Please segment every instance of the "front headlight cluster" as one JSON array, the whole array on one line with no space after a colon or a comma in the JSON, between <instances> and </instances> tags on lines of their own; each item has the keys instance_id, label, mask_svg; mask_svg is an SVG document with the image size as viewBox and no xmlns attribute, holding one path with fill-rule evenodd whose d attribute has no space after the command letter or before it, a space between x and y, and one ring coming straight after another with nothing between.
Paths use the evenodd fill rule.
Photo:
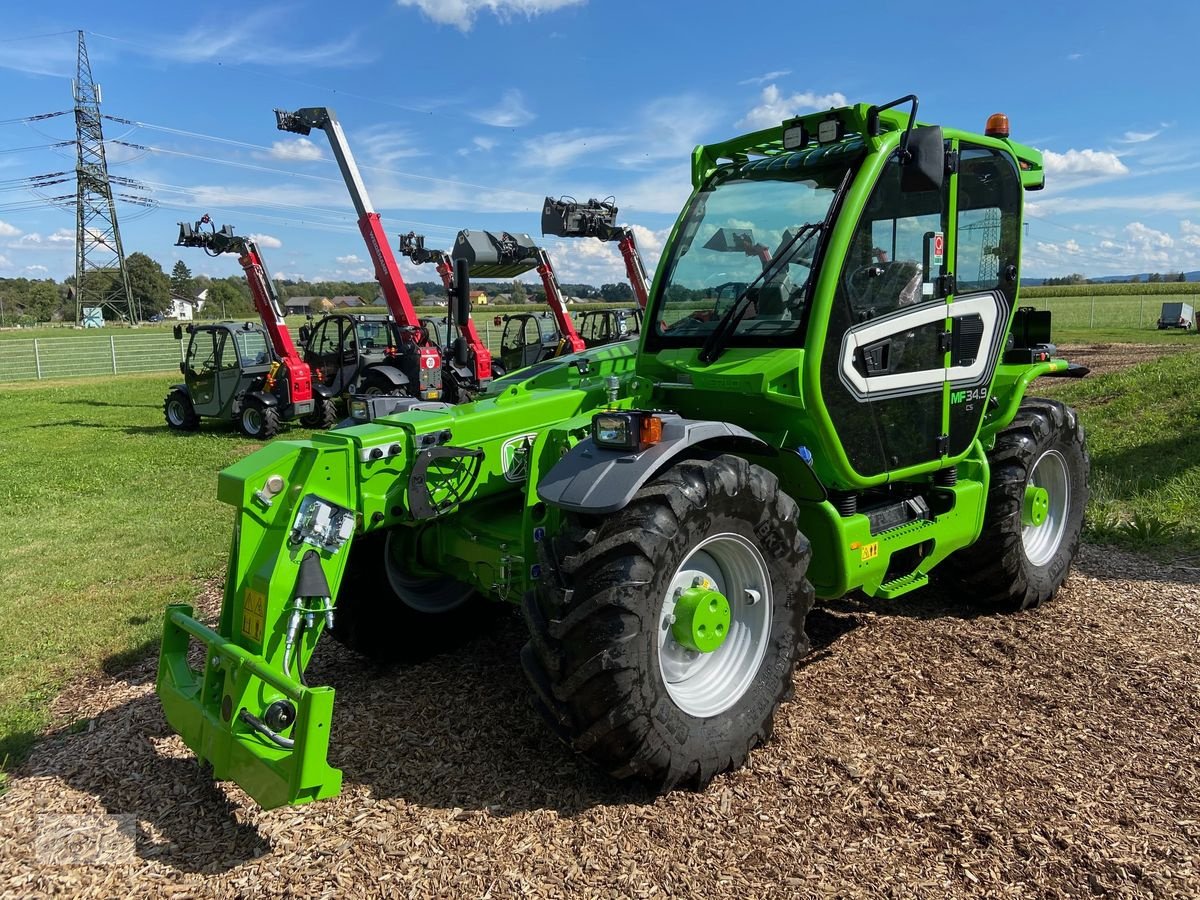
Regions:
<instances>
[{"instance_id":1,"label":"front headlight cluster","mask_svg":"<svg viewBox=\"0 0 1200 900\"><path fill-rule=\"evenodd\" d=\"M662 419L648 411L627 411L598 413L592 419L592 436L596 445L608 449L630 451L636 451L644 447L659 443L662 439Z\"/></svg>"}]
</instances>

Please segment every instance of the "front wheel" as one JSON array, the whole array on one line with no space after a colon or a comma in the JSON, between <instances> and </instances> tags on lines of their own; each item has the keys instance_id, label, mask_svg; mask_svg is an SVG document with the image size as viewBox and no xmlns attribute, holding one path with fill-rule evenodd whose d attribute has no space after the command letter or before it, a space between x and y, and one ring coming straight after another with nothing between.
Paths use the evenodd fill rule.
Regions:
<instances>
[{"instance_id":1,"label":"front wheel","mask_svg":"<svg viewBox=\"0 0 1200 900\"><path fill-rule=\"evenodd\" d=\"M371 397L388 396L404 396L406 392L404 387L395 385L388 377L369 370L363 377L358 393Z\"/></svg>"},{"instance_id":2,"label":"front wheel","mask_svg":"<svg viewBox=\"0 0 1200 900\"><path fill-rule=\"evenodd\" d=\"M164 417L170 429L178 431L195 431L199 426L199 417L190 398L186 392L180 389L175 389L170 392L164 402Z\"/></svg>"},{"instance_id":3,"label":"front wheel","mask_svg":"<svg viewBox=\"0 0 1200 900\"><path fill-rule=\"evenodd\" d=\"M775 475L736 456L683 461L645 485L623 511L603 518L573 517L552 544L542 543L543 578L524 606L530 637L521 658L535 692L535 705L560 737L596 765L616 777L641 777L664 791L678 785L700 788L721 772L743 765L752 749L769 738L777 708L791 693L794 667L809 645L803 626L814 596L805 574L810 557L809 544L796 526L796 503L780 489Z\"/></svg>"},{"instance_id":4,"label":"front wheel","mask_svg":"<svg viewBox=\"0 0 1200 900\"><path fill-rule=\"evenodd\" d=\"M1034 607L1052 598L1064 582L1079 548L1087 503L1089 462L1083 430L1074 410L1057 401L1030 398L1023 402L1011 425L997 434L994 448L988 455L991 475L982 533L976 543L951 555L940 568L942 585L974 604L1000 611L1017 611Z\"/></svg>"},{"instance_id":5,"label":"front wheel","mask_svg":"<svg viewBox=\"0 0 1200 900\"><path fill-rule=\"evenodd\" d=\"M312 412L301 418L301 424L305 427L315 429L330 429L337 424L338 418L336 404L331 398L314 397L314 408Z\"/></svg>"},{"instance_id":6,"label":"front wheel","mask_svg":"<svg viewBox=\"0 0 1200 900\"><path fill-rule=\"evenodd\" d=\"M257 399L251 398L244 403L238 417L238 423L241 431L250 438L261 440L268 440L278 433L280 426L280 420L278 411L274 406L269 406Z\"/></svg>"}]
</instances>

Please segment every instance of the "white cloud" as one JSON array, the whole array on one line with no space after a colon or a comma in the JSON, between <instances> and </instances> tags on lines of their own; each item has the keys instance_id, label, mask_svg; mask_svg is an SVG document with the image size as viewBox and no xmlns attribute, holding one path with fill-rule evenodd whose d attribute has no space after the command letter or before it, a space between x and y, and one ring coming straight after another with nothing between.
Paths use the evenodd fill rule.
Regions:
<instances>
[{"instance_id":1,"label":"white cloud","mask_svg":"<svg viewBox=\"0 0 1200 900\"><path fill-rule=\"evenodd\" d=\"M527 108L521 91L514 89L509 89L504 92L499 103L491 108L472 113L472 117L479 121L491 126L508 128L517 127L527 124L535 119L536 115Z\"/></svg>"},{"instance_id":2,"label":"white cloud","mask_svg":"<svg viewBox=\"0 0 1200 900\"><path fill-rule=\"evenodd\" d=\"M350 255L336 257L336 262L343 266L354 266L359 264L363 261L355 254L348 254Z\"/></svg>"},{"instance_id":3,"label":"white cloud","mask_svg":"<svg viewBox=\"0 0 1200 900\"><path fill-rule=\"evenodd\" d=\"M1066 60L1073 62L1080 60L1085 55L1079 52L1074 52L1067 55Z\"/></svg>"},{"instance_id":4,"label":"white cloud","mask_svg":"<svg viewBox=\"0 0 1200 900\"><path fill-rule=\"evenodd\" d=\"M62 245L74 244L76 236L74 231L66 228L61 228L48 235L44 236L37 232L32 232L21 235L19 239L10 242L5 246L10 249L30 251L46 251L62 249Z\"/></svg>"},{"instance_id":5,"label":"white cloud","mask_svg":"<svg viewBox=\"0 0 1200 900\"><path fill-rule=\"evenodd\" d=\"M387 124L380 124L356 131L354 138L354 146L359 156L366 161L365 167L375 166L388 167L400 160L424 155L423 151L411 145L408 133Z\"/></svg>"},{"instance_id":6,"label":"white cloud","mask_svg":"<svg viewBox=\"0 0 1200 900\"><path fill-rule=\"evenodd\" d=\"M1086 177L1109 177L1128 174L1129 170L1114 152L1089 149L1078 150L1070 149L1063 153L1047 150L1043 151L1044 165L1047 176Z\"/></svg>"},{"instance_id":7,"label":"white cloud","mask_svg":"<svg viewBox=\"0 0 1200 900\"><path fill-rule=\"evenodd\" d=\"M1165 232L1150 228L1139 222L1135 221L1128 224L1124 230L1134 245L1142 249L1164 249L1172 247L1174 243L1173 238Z\"/></svg>"},{"instance_id":8,"label":"white cloud","mask_svg":"<svg viewBox=\"0 0 1200 900\"><path fill-rule=\"evenodd\" d=\"M253 241L261 247L272 249L277 249L282 247L283 243L280 239L271 235L263 233L256 233L248 236L251 241Z\"/></svg>"},{"instance_id":9,"label":"white cloud","mask_svg":"<svg viewBox=\"0 0 1200 900\"><path fill-rule=\"evenodd\" d=\"M764 84L773 81L791 74L791 70L776 70L757 76L744 79L738 82L739 85Z\"/></svg>"},{"instance_id":10,"label":"white cloud","mask_svg":"<svg viewBox=\"0 0 1200 900\"><path fill-rule=\"evenodd\" d=\"M38 276L47 274L49 270L46 266L34 264L36 265L29 265L25 267L24 271L32 275Z\"/></svg>"},{"instance_id":11,"label":"white cloud","mask_svg":"<svg viewBox=\"0 0 1200 900\"><path fill-rule=\"evenodd\" d=\"M14 226L4 221L0 220L0 238L4 238L19 237L23 232Z\"/></svg>"},{"instance_id":12,"label":"white cloud","mask_svg":"<svg viewBox=\"0 0 1200 900\"><path fill-rule=\"evenodd\" d=\"M1 254L0 255L0 268L11 268L13 264L11 260L7 257Z\"/></svg>"},{"instance_id":13,"label":"white cloud","mask_svg":"<svg viewBox=\"0 0 1200 900\"><path fill-rule=\"evenodd\" d=\"M593 154L627 142L627 136L589 132L582 129L576 129L571 131L551 133L526 141L523 162L533 168L544 169L559 168L571 164L578 158L587 154Z\"/></svg>"},{"instance_id":14,"label":"white cloud","mask_svg":"<svg viewBox=\"0 0 1200 900\"><path fill-rule=\"evenodd\" d=\"M1200 236L1200 224L1194 223L1187 219L1185 219L1180 222L1180 230L1181 234L1189 236Z\"/></svg>"},{"instance_id":15,"label":"white cloud","mask_svg":"<svg viewBox=\"0 0 1200 900\"><path fill-rule=\"evenodd\" d=\"M497 141L491 138L483 137L474 137L473 142L474 146L481 151L488 152L495 148Z\"/></svg>"},{"instance_id":16,"label":"white cloud","mask_svg":"<svg viewBox=\"0 0 1200 900\"><path fill-rule=\"evenodd\" d=\"M272 142L269 155L271 158L288 161L314 161L324 159L324 154L322 148L307 137Z\"/></svg>"},{"instance_id":17,"label":"white cloud","mask_svg":"<svg viewBox=\"0 0 1200 900\"><path fill-rule=\"evenodd\" d=\"M200 25L181 35L149 37L143 42L121 41L123 49L131 47L155 57L183 63L198 63L229 59L241 64L296 67L335 67L361 65L371 62L371 57L359 48L357 37L350 36L323 44L308 46L285 46L274 42L270 36L279 34L281 17L287 10L272 6L238 17L235 22L210 25Z\"/></svg>"},{"instance_id":18,"label":"white cloud","mask_svg":"<svg viewBox=\"0 0 1200 900\"><path fill-rule=\"evenodd\" d=\"M740 127L763 128L779 124L785 120L801 113L847 105L847 98L840 92L817 94L811 91L784 96L774 83L763 88L759 104L750 110L748 114L736 124Z\"/></svg>"},{"instance_id":19,"label":"white cloud","mask_svg":"<svg viewBox=\"0 0 1200 900\"><path fill-rule=\"evenodd\" d=\"M439 24L452 25L465 32L470 30L477 16L483 11L491 12L499 21L507 23L516 15L523 15L528 18L576 5L582 5L587 0L397 0L398 5L405 7L416 7L428 18Z\"/></svg>"},{"instance_id":20,"label":"white cloud","mask_svg":"<svg viewBox=\"0 0 1200 900\"><path fill-rule=\"evenodd\" d=\"M74 243L76 239L76 235L74 231L64 228L60 228L47 237L47 240L52 243Z\"/></svg>"},{"instance_id":21,"label":"white cloud","mask_svg":"<svg viewBox=\"0 0 1200 900\"><path fill-rule=\"evenodd\" d=\"M1152 140L1160 135L1163 129L1146 132L1126 131L1121 140L1122 143L1142 143Z\"/></svg>"}]
</instances>

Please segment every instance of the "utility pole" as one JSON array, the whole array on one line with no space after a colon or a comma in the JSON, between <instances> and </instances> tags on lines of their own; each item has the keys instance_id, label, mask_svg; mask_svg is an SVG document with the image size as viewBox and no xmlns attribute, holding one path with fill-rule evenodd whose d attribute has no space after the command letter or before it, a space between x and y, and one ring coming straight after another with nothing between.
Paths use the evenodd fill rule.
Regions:
<instances>
[{"instance_id":1,"label":"utility pole","mask_svg":"<svg viewBox=\"0 0 1200 900\"><path fill-rule=\"evenodd\" d=\"M82 29L78 34L77 76L73 84L77 155L76 236L75 288L76 292L76 324L82 324L85 307L107 309L116 317L134 325L141 320L141 312L131 293L125 257L118 227L116 208L107 166L100 108L101 90L93 78Z\"/></svg>"}]
</instances>

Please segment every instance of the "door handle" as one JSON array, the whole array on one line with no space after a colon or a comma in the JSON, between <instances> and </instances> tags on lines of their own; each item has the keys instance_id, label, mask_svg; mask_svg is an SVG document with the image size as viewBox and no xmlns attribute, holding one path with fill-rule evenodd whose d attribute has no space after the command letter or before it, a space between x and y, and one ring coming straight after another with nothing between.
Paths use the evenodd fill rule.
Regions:
<instances>
[{"instance_id":1,"label":"door handle","mask_svg":"<svg viewBox=\"0 0 1200 900\"><path fill-rule=\"evenodd\" d=\"M858 348L855 357L855 366L863 376L869 377L886 374L890 371L891 357L891 338L886 338Z\"/></svg>"}]
</instances>

